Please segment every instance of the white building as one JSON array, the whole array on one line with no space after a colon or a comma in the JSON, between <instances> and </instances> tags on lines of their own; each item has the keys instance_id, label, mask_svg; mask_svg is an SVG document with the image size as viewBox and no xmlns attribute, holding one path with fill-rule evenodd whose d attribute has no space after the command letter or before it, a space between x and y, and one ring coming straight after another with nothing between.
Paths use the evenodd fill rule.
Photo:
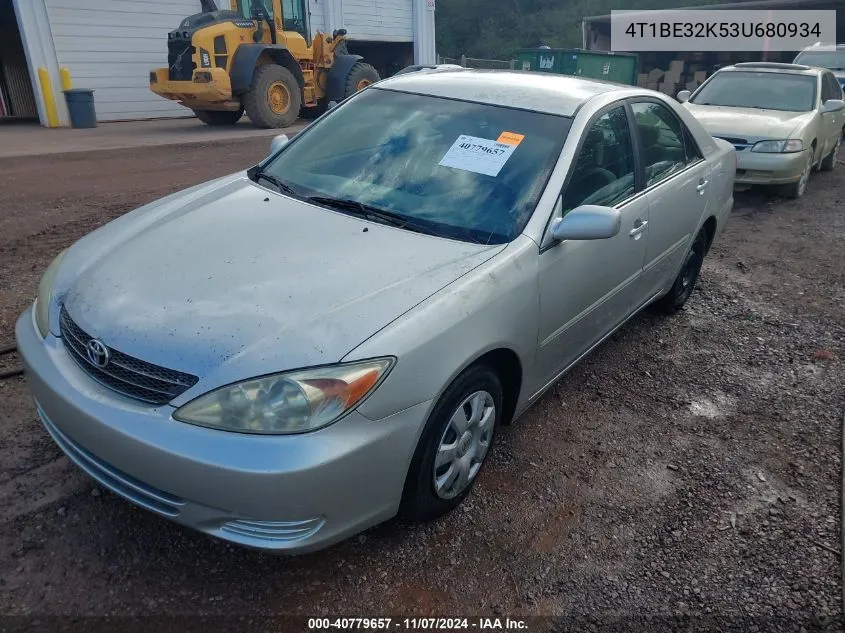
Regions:
<instances>
[{"instance_id":1,"label":"white building","mask_svg":"<svg viewBox=\"0 0 845 633\"><path fill-rule=\"evenodd\" d=\"M61 126L70 124L62 96L59 69L65 66L69 71L75 88L93 88L98 121L107 121L186 116L191 113L175 102L158 97L148 89L149 70L167 65L167 35L183 18L201 11L201 0L0 0L0 117L37 118L47 125L47 114L38 76L38 68L47 68ZM362 55L385 75L412 63L435 63L434 24L435 0L307 0L312 33L346 29L350 52ZM216 0L220 8L229 9L229 0Z\"/></svg>"}]
</instances>

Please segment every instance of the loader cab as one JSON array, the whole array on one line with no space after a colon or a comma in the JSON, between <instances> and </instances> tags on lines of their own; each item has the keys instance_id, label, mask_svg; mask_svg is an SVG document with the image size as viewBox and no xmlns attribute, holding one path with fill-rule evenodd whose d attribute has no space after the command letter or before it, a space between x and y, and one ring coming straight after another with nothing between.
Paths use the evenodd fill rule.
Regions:
<instances>
[{"instance_id":1,"label":"loader cab","mask_svg":"<svg viewBox=\"0 0 845 633\"><path fill-rule=\"evenodd\" d=\"M264 18L276 26L276 30L299 33L310 45L311 39L309 18L305 0L232 0L232 9L247 19L254 19L258 17L257 13L261 12Z\"/></svg>"}]
</instances>

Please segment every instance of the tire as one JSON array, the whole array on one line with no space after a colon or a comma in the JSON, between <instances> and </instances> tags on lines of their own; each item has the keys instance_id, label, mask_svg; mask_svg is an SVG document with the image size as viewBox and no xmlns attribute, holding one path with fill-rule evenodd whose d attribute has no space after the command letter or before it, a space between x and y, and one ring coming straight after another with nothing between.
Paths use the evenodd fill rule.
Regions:
<instances>
[{"instance_id":1,"label":"tire","mask_svg":"<svg viewBox=\"0 0 845 633\"><path fill-rule=\"evenodd\" d=\"M233 111L199 110L194 110L196 117L204 123L210 126L224 126L236 124L242 117L245 109L242 106L239 110Z\"/></svg>"},{"instance_id":2,"label":"tire","mask_svg":"<svg viewBox=\"0 0 845 633\"><path fill-rule=\"evenodd\" d=\"M469 493L493 445L502 414L503 392L501 382L495 372L487 366L479 365L468 369L454 380L437 402L426 424L417 446L407 477L399 514L402 519L412 522L430 521L456 508ZM443 444L453 444L452 460L435 469L435 458ZM452 419L466 421L468 417L470 425L463 436L459 435ZM480 422L473 423L479 416L466 416L467 412L481 412ZM453 477L449 474L453 469L458 473ZM438 491L437 480L443 484Z\"/></svg>"},{"instance_id":3,"label":"tire","mask_svg":"<svg viewBox=\"0 0 845 633\"><path fill-rule=\"evenodd\" d=\"M820 171L833 171L835 168L838 161L838 156L841 143L841 136L840 136L831 152L820 162Z\"/></svg>"},{"instance_id":4,"label":"tire","mask_svg":"<svg viewBox=\"0 0 845 633\"><path fill-rule=\"evenodd\" d=\"M267 64L257 67L254 73L252 85L243 98L244 106L247 114L254 124L263 128L277 128L288 127L295 122L299 115L302 103L302 91L294 75L285 67L273 64Z\"/></svg>"},{"instance_id":5,"label":"tire","mask_svg":"<svg viewBox=\"0 0 845 633\"><path fill-rule=\"evenodd\" d=\"M669 292L654 303L656 307L665 314L674 314L681 310L687 302L693 291L697 282L707 248L707 233L702 229L692 243L679 272Z\"/></svg>"},{"instance_id":6,"label":"tire","mask_svg":"<svg viewBox=\"0 0 845 633\"><path fill-rule=\"evenodd\" d=\"M812 157L814 150L811 152L804 170L799 180L782 186L781 191L784 196L793 199L797 199L803 196L806 191L810 176L813 170L813 159Z\"/></svg>"},{"instance_id":7,"label":"tire","mask_svg":"<svg viewBox=\"0 0 845 633\"><path fill-rule=\"evenodd\" d=\"M380 76L372 65L359 61L354 64L350 70L346 79L344 97L348 97L354 94L358 91L380 80Z\"/></svg>"}]
</instances>

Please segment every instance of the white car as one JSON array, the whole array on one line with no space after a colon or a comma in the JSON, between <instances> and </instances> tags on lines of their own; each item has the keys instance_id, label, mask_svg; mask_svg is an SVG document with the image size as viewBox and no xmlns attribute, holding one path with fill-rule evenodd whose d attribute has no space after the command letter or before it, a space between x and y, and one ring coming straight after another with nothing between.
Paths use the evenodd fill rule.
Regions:
<instances>
[{"instance_id":1,"label":"white car","mask_svg":"<svg viewBox=\"0 0 845 633\"><path fill-rule=\"evenodd\" d=\"M691 95L688 91L679 92L678 98L712 136L729 141L737 150L736 184L761 185L779 185L787 197L798 198L805 193L812 169L831 170L835 168L845 122L845 103L840 85L830 70L800 65L759 62L737 64L721 69L713 75Z\"/></svg>"}]
</instances>

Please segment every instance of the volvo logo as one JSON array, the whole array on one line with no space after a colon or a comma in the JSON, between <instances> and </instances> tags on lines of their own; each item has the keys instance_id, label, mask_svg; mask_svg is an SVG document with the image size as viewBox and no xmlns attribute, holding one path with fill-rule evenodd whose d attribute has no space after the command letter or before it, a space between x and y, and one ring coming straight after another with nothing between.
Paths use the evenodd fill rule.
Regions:
<instances>
[{"instance_id":1,"label":"volvo logo","mask_svg":"<svg viewBox=\"0 0 845 633\"><path fill-rule=\"evenodd\" d=\"M102 342L96 339L93 339L88 342L86 347L87 357L91 364L99 368L104 368L109 364L110 358L110 351Z\"/></svg>"}]
</instances>

